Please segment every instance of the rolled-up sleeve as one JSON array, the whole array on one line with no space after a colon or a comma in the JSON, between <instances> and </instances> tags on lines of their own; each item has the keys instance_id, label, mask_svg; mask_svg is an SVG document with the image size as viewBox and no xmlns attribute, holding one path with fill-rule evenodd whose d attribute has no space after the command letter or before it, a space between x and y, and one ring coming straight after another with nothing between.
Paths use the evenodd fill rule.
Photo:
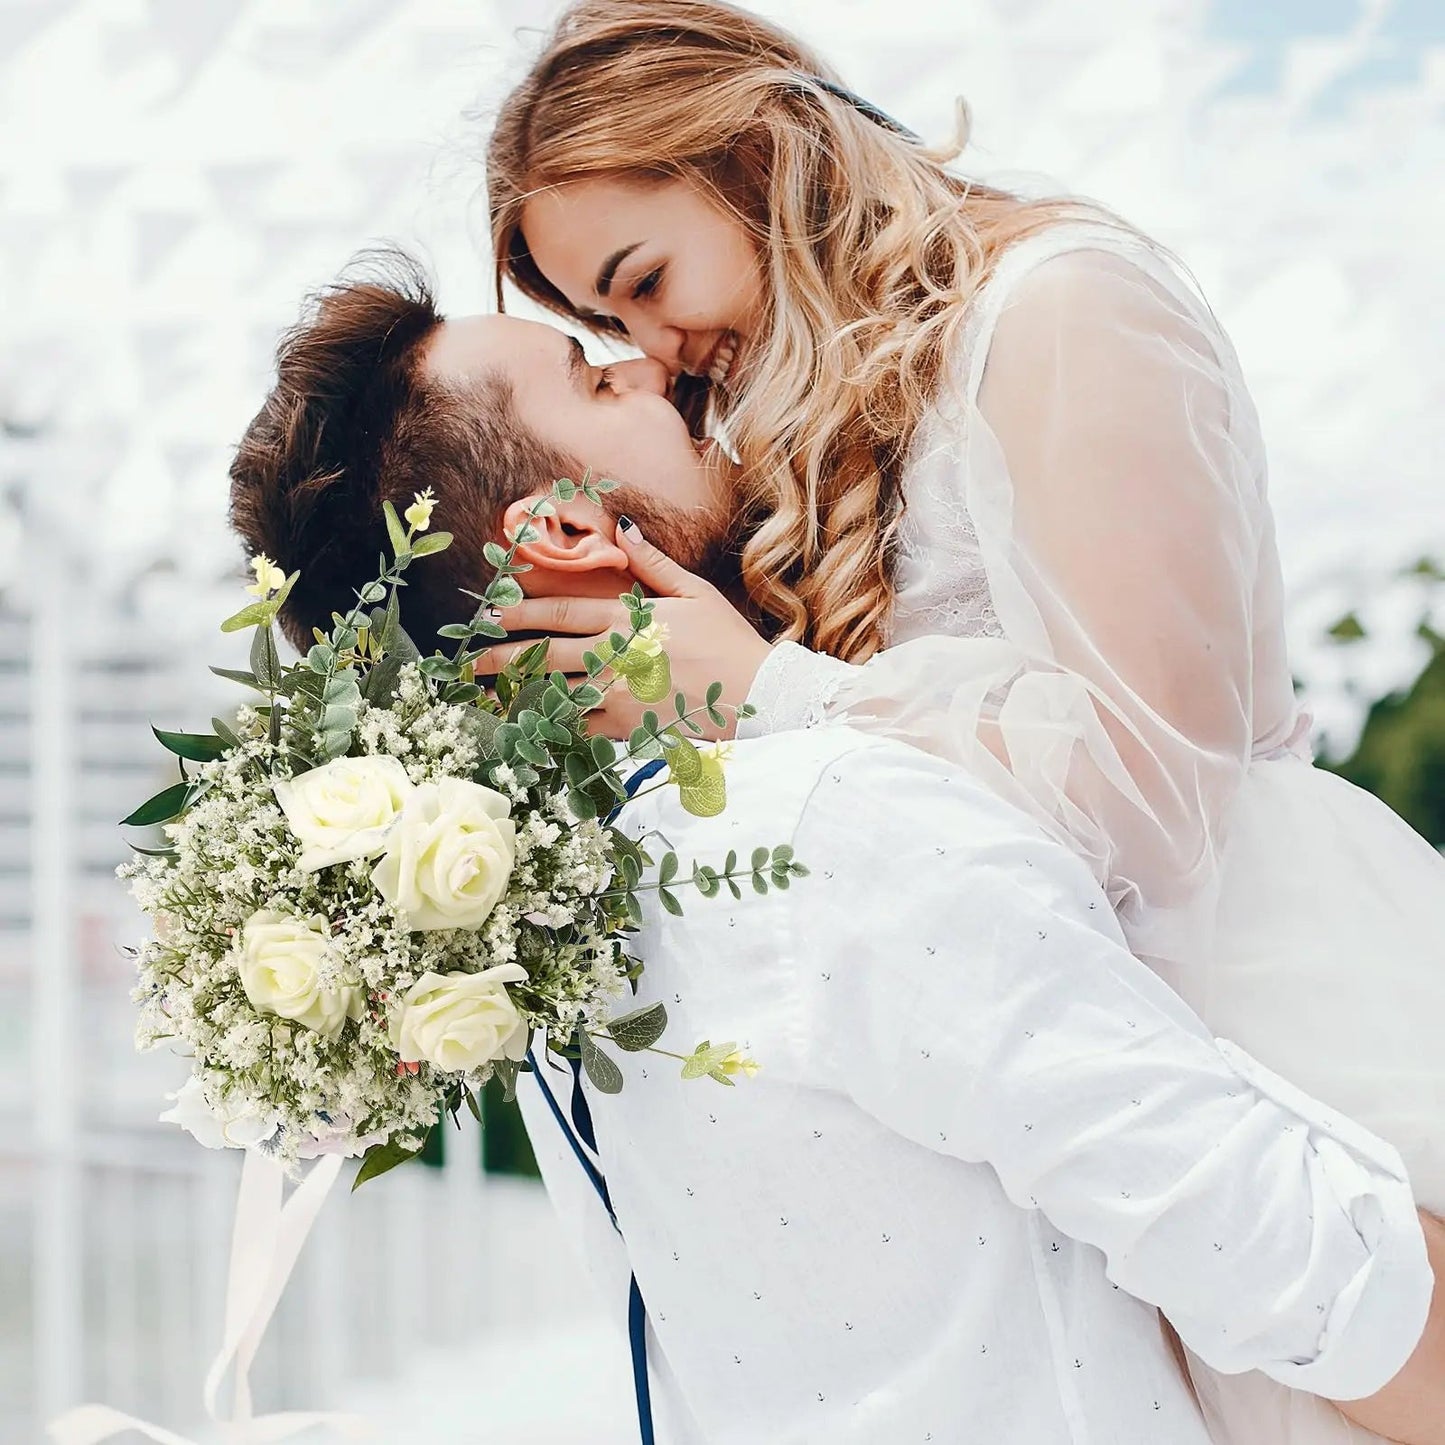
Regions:
<instances>
[{"instance_id":1,"label":"rolled-up sleeve","mask_svg":"<svg viewBox=\"0 0 1445 1445\"><path fill-rule=\"evenodd\" d=\"M1060 1231L1103 1252L1111 1281L1161 1309L1196 1355L1221 1372L1260 1370L1287 1385L1337 1399L1361 1398L1385 1385L1405 1363L1423 1331L1434 1283L1405 1170L1391 1147L1300 1092L1209 1031L1125 946L1103 895L1080 862L979 786L934 758L882 744L850 753L821 778L797 831L797 856L830 858L826 902L814 887L799 895L788 946L808 996L814 1069L889 1127L927 1148L993 1167L1014 1203L1041 1210ZM847 969L847 990L818 982Z\"/></svg>"}]
</instances>

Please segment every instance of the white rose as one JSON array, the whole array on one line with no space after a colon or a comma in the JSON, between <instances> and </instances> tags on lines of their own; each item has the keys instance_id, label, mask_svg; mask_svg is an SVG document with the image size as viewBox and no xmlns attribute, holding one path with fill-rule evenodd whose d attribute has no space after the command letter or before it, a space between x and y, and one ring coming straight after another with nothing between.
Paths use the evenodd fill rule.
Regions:
<instances>
[{"instance_id":1,"label":"white rose","mask_svg":"<svg viewBox=\"0 0 1445 1445\"><path fill-rule=\"evenodd\" d=\"M402 762L393 756L341 757L289 780L276 781L273 790L294 835L303 844L298 866L310 873L336 863L375 856L385 849L387 836L413 787Z\"/></svg>"},{"instance_id":2,"label":"white rose","mask_svg":"<svg viewBox=\"0 0 1445 1445\"><path fill-rule=\"evenodd\" d=\"M199 1078L193 1076L175 1093L166 1096L175 1102L172 1108L159 1116L161 1122L175 1123L191 1134L199 1143L208 1148L248 1148L271 1136L276 1131L277 1121L273 1112L259 1108L252 1102L232 1094L220 1106L211 1103Z\"/></svg>"},{"instance_id":3,"label":"white rose","mask_svg":"<svg viewBox=\"0 0 1445 1445\"><path fill-rule=\"evenodd\" d=\"M511 801L492 789L465 780L448 778L415 786L388 841L386 854L373 871L371 880L386 902L405 912L410 928L417 931L477 927L488 917L505 892L516 857L516 833L510 817Z\"/></svg>"},{"instance_id":4,"label":"white rose","mask_svg":"<svg viewBox=\"0 0 1445 1445\"><path fill-rule=\"evenodd\" d=\"M390 1025L390 1039L403 1062L425 1061L446 1072L470 1072L499 1057L520 1061L526 1055L527 1025L503 985L523 980L528 976L519 964L500 964L477 973L424 974L406 994Z\"/></svg>"},{"instance_id":5,"label":"white rose","mask_svg":"<svg viewBox=\"0 0 1445 1445\"><path fill-rule=\"evenodd\" d=\"M291 1019L318 1033L335 1038L348 1018L360 1018L363 1007L363 991L359 986L321 987L320 974L332 947L322 916L305 919L270 910L259 910L242 927L239 974L248 999L258 1011Z\"/></svg>"}]
</instances>

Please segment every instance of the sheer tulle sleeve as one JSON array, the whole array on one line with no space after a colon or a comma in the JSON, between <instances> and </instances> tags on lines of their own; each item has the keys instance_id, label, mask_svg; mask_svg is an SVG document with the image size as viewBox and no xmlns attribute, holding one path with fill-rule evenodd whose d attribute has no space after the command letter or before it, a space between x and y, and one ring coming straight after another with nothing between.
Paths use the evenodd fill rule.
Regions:
<instances>
[{"instance_id":1,"label":"sheer tulle sleeve","mask_svg":"<svg viewBox=\"0 0 1445 1445\"><path fill-rule=\"evenodd\" d=\"M1003 638L918 637L891 647L862 667L814 678L829 714L960 760L1043 823L1090 863L1122 914L1137 953L1176 960L1190 952L1187 936L1207 914L1225 819L1252 748L1252 598L1267 521L1258 433L1232 352L1204 304L1160 261L1149 268L1113 250L1082 249L1051 256L1017 280L971 350L975 362L950 401L963 486Z\"/></svg>"}]
</instances>

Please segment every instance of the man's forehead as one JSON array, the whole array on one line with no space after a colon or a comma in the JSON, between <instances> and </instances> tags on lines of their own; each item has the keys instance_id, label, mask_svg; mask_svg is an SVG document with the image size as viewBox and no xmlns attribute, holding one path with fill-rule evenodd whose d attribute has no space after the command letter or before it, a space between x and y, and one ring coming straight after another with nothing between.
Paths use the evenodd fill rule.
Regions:
<instances>
[{"instance_id":1,"label":"man's forehead","mask_svg":"<svg viewBox=\"0 0 1445 1445\"><path fill-rule=\"evenodd\" d=\"M478 314L445 321L435 331L426 349L426 366L431 375L456 383L464 382L486 371L502 371L513 375L528 359L543 356L548 345L557 346L552 329L540 323L498 314Z\"/></svg>"}]
</instances>

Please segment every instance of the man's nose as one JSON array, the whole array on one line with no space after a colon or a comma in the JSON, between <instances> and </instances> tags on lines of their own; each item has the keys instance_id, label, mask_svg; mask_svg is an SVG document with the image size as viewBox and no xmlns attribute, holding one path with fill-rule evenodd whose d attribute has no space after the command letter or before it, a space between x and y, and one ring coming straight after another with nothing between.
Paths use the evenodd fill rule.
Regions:
<instances>
[{"instance_id":1,"label":"man's nose","mask_svg":"<svg viewBox=\"0 0 1445 1445\"><path fill-rule=\"evenodd\" d=\"M672 377L668 367L661 362L650 357L644 357L612 364L608 369L610 381L614 390L621 392L647 392L666 397L671 391Z\"/></svg>"}]
</instances>

